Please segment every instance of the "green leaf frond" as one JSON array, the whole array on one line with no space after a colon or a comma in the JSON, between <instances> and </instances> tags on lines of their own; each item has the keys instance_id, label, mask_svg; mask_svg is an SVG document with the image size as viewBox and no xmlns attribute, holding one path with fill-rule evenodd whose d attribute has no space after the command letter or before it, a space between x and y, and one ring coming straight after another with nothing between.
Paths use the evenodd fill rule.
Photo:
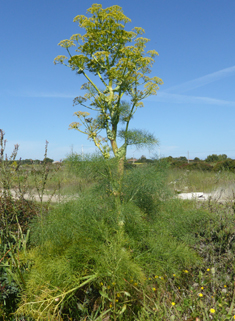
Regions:
<instances>
[{"instance_id":1,"label":"green leaf frond","mask_svg":"<svg viewBox=\"0 0 235 321\"><path fill-rule=\"evenodd\" d=\"M145 33L145 30L143 28L139 27L135 27L131 30L135 31L133 32L137 34L137 35L141 35Z\"/></svg>"},{"instance_id":2,"label":"green leaf frond","mask_svg":"<svg viewBox=\"0 0 235 321\"><path fill-rule=\"evenodd\" d=\"M159 56L159 53L155 50L151 50L147 51L147 55L148 53L150 56L150 57L154 58L155 56Z\"/></svg>"},{"instance_id":3,"label":"green leaf frond","mask_svg":"<svg viewBox=\"0 0 235 321\"><path fill-rule=\"evenodd\" d=\"M87 12L92 14L97 13L99 13L102 9L102 5L100 4L95 3L93 4L92 4L91 8L87 9Z\"/></svg>"},{"instance_id":4,"label":"green leaf frond","mask_svg":"<svg viewBox=\"0 0 235 321\"><path fill-rule=\"evenodd\" d=\"M58 64L59 63L64 64L64 60L68 59L69 58L63 55L58 55L54 60L54 64Z\"/></svg>"},{"instance_id":5,"label":"green leaf frond","mask_svg":"<svg viewBox=\"0 0 235 321\"><path fill-rule=\"evenodd\" d=\"M102 5L100 4L93 4L87 11L87 12L92 14L93 15L91 19L93 18L93 19L98 17L101 18L101 21L108 19L110 16L113 20L114 17L116 21L121 22L121 21L125 24L132 21L131 20L123 14L123 11L121 7L117 5L112 6L105 9L102 9Z\"/></svg>"},{"instance_id":6,"label":"green leaf frond","mask_svg":"<svg viewBox=\"0 0 235 321\"><path fill-rule=\"evenodd\" d=\"M104 61L105 61L105 59L109 56L109 52L107 51L98 51L100 52L96 52L94 55L94 57L98 60L102 59L100 60Z\"/></svg>"},{"instance_id":7,"label":"green leaf frond","mask_svg":"<svg viewBox=\"0 0 235 321\"><path fill-rule=\"evenodd\" d=\"M131 107L130 103L125 101L121 101L119 106L120 116L120 122L124 123L125 122L130 121L130 119L134 116L131 113Z\"/></svg>"},{"instance_id":8,"label":"green leaf frond","mask_svg":"<svg viewBox=\"0 0 235 321\"><path fill-rule=\"evenodd\" d=\"M143 107L144 107L144 106L143 102L138 102L138 104L137 102L135 106L137 107L141 107L139 108Z\"/></svg>"},{"instance_id":9,"label":"green leaf frond","mask_svg":"<svg viewBox=\"0 0 235 321\"><path fill-rule=\"evenodd\" d=\"M143 44L143 45L149 42L150 40L151 39L140 37L139 37L134 40L136 43Z\"/></svg>"},{"instance_id":10,"label":"green leaf frond","mask_svg":"<svg viewBox=\"0 0 235 321\"><path fill-rule=\"evenodd\" d=\"M78 41L82 39L83 39L82 35L80 34L75 34L71 36L70 39L72 41L80 42Z\"/></svg>"},{"instance_id":11,"label":"green leaf frond","mask_svg":"<svg viewBox=\"0 0 235 321\"><path fill-rule=\"evenodd\" d=\"M102 129L106 128L107 116L104 114L99 114L95 120L94 121L95 125L99 128Z\"/></svg>"},{"instance_id":12,"label":"green leaf frond","mask_svg":"<svg viewBox=\"0 0 235 321\"><path fill-rule=\"evenodd\" d=\"M89 60L88 59L86 56L82 55L75 55L71 57L68 61L72 70L78 70L78 72L82 71L84 68L85 63Z\"/></svg>"},{"instance_id":13,"label":"green leaf frond","mask_svg":"<svg viewBox=\"0 0 235 321\"><path fill-rule=\"evenodd\" d=\"M163 80L161 78L154 76L156 77L152 77L151 80L152 82L153 80L156 84L161 85L163 84Z\"/></svg>"},{"instance_id":14,"label":"green leaf frond","mask_svg":"<svg viewBox=\"0 0 235 321\"><path fill-rule=\"evenodd\" d=\"M73 122L69 125L69 129L77 129L82 125L78 122Z\"/></svg>"},{"instance_id":15,"label":"green leaf frond","mask_svg":"<svg viewBox=\"0 0 235 321\"><path fill-rule=\"evenodd\" d=\"M80 89L83 90L88 90L89 86L89 83L84 83L81 87Z\"/></svg>"},{"instance_id":16,"label":"green leaf frond","mask_svg":"<svg viewBox=\"0 0 235 321\"><path fill-rule=\"evenodd\" d=\"M135 129L137 130L131 130L127 131L123 130L119 131L119 137L125 140L125 143L128 145L135 145L137 149L138 148L142 148L146 147L150 148L157 144L158 144L158 140L154 137L154 135L143 130L139 130Z\"/></svg>"},{"instance_id":17,"label":"green leaf frond","mask_svg":"<svg viewBox=\"0 0 235 321\"><path fill-rule=\"evenodd\" d=\"M66 49L71 48L69 47L75 46L74 42L68 39L67 39L60 41L58 44L58 46L60 46Z\"/></svg>"},{"instance_id":18,"label":"green leaf frond","mask_svg":"<svg viewBox=\"0 0 235 321\"><path fill-rule=\"evenodd\" d=\"M83 117L84 118L90 115L90 114L91 113L87 112L78 111L73 114L79 118Z\"/></svg>"},{"instance_id":19,"label":"green leaf frond","mask_svg":"<svg viewBox=\"0 0 235 321\"><path fill-rule=\"evenodd\" d=\"M73 22L78 22L80 27L85 27L87 21L89 20L86 16L82 15L77 15L73 20Z\"/></svg>"},{"instance_id":20,"label":"green leaf frond","mask_svg":"<svg viewBox=\"0 0 235 321\"><path fill-rule=\"evenodd\" d=\"M159 90L159 88L158 84L151 82L147 82L144 86L145 90L144 91L144 97L148 97L150 95L156 95L158 90Z\"/></svg>"},{"instance_id":21,"label":"green leaf frond","mask_svg":"<svg viewBox=\"0 0 235 321\"><path fill-rule=\"evenodd\" d=\"M82 104L86 102L88 100L84 97L80 96L79 97L75 97L73 101L73 106L80 104Z\"/></svg>"}]
</instances>

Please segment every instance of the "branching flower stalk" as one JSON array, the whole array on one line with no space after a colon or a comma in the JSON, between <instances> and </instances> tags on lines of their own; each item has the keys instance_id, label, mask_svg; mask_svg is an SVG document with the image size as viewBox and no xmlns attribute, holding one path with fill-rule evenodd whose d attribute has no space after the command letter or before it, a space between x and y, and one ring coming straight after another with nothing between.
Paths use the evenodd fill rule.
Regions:
<instances>
[{"instance_id":1,"label":"branching flower stalk","mask_svg":"<svg viewBox=\"0 0 235 321\"><path fill-rule=\"evenodd\" d=\"M0 171L1 176L2 188L0 184L0 195L3 199L4 210L1 219L2 228L5 229L5 238L8 239L10 231L9 230L9 225L11 221L15 218L17 222L19 232L22 237L22 230L18 220L17 211L16 211L12 193L13 182L15 177L15 174L19 167L18 164L14 165L15 160L18 152L19 146L18 144L15 145L12 153L9 159L5 153L6 146L7 140L3 138L5 135L4 131L0 128L0 157L1 173ZM7 199L11 202L13 210L14 210L11 216L7 215Z\"/></svg>"},{"instance_id":2,"label":"branching flower stalk","mask_svg":"<svg viewBox=\"0 0 235 321\"><path fill-rule=\"evenodd\" d=\"M47 140L45 144L45 149L44 158L42 164L38 169L36 165L32 164L32 171L34 179L34 184L40 201L41 209L41 213L42 215L43 205L43 198L45 194L46 188L46 186L49 180L54 176L56 172L58 172L61 167L61 164L57 165L52 169L47 161L48 146L49 142ZM51 201L52 197L54 196L57 189L57 186L50 194L50 195L47 202L47 207L49 208Z\"/></svg>"},{"instance_id":3,"label":"branching flower stalk","mask_svg":"<svg viewBox=\"0 0 235 321\"><path fill-rule=\"evenodd\" d=\"M116 5L103 9L101 4L94 4L86 11L92 16L89 18L83 15L79 15L74 18L74 22L78 23L80 28L86 29L84 34L75 34L69 39L62 40L58 45L66 49L69 58L63 55L56 56L54 64L63 64L86 78L87 82L80 88L87 93L74 99L74 105L79 105L91 111L89 112L79 111L74 113L80 120L70 124L70 129L74 129L88 136L88 139L92 140L105 159L110 159L112 152L118 163L117 168L118 177L112 178L113 193L120 201L124 164L128 145L135 145L139 147L150 147L158 142L154 136L142 130L130 130L129 125L131 120L138 109L144 106L142 101L151 95L156 95L159 86L163 83L159 77L149 77L155 58L158 54L155 50L150 50L145 53L145 49L149 39L143 37L144 29L136 27L129 31L125 31L125 25L132 21L123 14L122 8ZM122 146L118 147L118 137L123 140ZM98 80L96 85L90 75L96 76ZM97 113L96 117L89 117L92 111ZM118 129L120 124L124 125L123 130ZM105 131L105 138L99 135ZM71 50L76 47L74 55Z\"/></svg>"}]
</instances>

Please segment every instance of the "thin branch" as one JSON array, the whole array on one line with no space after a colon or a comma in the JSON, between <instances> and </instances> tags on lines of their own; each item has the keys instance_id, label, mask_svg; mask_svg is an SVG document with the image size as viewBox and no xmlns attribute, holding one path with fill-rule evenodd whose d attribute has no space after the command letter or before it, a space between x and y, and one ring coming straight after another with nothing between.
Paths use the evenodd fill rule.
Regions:
<instances>
[{"instance_id":1,"label":"thin branch","mask_svg":"<svg viewBox=\"0 0 235 321\"><path fill-rule=\"evenodd\" d=\"M126 126L125 133L127 133L129 125L130 120L132 115L134 114L133 111L135 107L136 101L133 103L133 105L129 114L129 119L126 124ZM126 145L127 143L127 138L125 134L125 143Z\"/></svg>"},{"instance_id":2,"label":"thin branch","mask_svg":"<svg viewBox=\"0 0 235 321\"><path fill-rule=\"evenodd\" d=\"M96 109L85 105L81 103L78 104L84 107L95 111L99 111L99 109Z\"/></svg>"},{"instance_id":3,"label":"thin branch","mask_svg":"<svg viewBox=\"0 0 235 321\"><path fill-rule=\"evenodd\" d=\"M82 70L83 75L84 75L91 84L95 89L100 96L101 94L101 93L98 88L89 77L88 77L86 73Z\"/></svg>"}]
</instances>

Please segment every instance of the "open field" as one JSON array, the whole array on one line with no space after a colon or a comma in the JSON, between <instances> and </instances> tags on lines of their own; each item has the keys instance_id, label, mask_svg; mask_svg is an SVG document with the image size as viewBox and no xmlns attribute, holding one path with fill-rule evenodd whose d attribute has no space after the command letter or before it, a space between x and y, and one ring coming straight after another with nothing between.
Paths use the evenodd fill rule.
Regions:
<instances>
[{"instance_id":1,"label":"open field","mask_svg":"<svg viewBox=\"0 0 235 321\"><path fill-rule=\"evenodd\" d=\"M220 188L232 187L233 184L235 184L235 174L229 171L215 172L198 171L196 170L192 171L176 169L170 169L168 176L167 181L170 185L172 189L183 192L197 192L197 191L210 193Z\"/></svg>"}]
</instances>

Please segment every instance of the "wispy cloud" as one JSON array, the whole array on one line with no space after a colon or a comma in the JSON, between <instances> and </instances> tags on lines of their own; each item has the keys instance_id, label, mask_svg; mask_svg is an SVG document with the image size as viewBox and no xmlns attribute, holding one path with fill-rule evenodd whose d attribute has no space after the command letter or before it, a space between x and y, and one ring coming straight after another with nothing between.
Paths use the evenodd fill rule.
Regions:
<instances>
[{"instance_id":1,"label":"wispy cloud","mask_svg":"<svg viewBox=\"0 0 235 321\"><path fill-rule=\"evenodd\" d=\"M186 92L191 90L219 80L223 78L224 78L235 75L235 66L231 66L233 67L226 68L216 72L203 76L187 82L174 86L171 87L165 90L165 92L177 92L178 94Z\"/></svg>"},{"instance_id":2,"label":"wispy cloud","mask_svg":"<svg viewBox=\"0 0 235 321\"><path fill-rule=\"evenodd\" d=\"M175 104L199 104L215 105L222 106L235 107L235 101L230 101L218 99L207 97L193 96L177 94L174 94L166 92L162 92L158 91L160 92L155 96L151 96L145 100L150 101L154 101Z\"/></svg>"},{"instance_id":3,"label":"wispy cloud","mask_svg":"<svg viewBox=\"0 0 235 321\"><path fill-rule=\"evenodd\" d=\"M235 107L235 101L230 101L224 100L208 97L192 96L188 95L182 95L182 93L186 92L213 82L220 80L220 79L235 75L235 66L233 66L204 76L169 88L164 91L159 91L157 96L152 96L146 99L149 101L154 101L170 103L185 104L204 104ZM16 96L26 97L45 98L58 98L73 99L79 94L77 93L50 92L41 92L33 91L9 92L8 90L8 94Z\"/></svg>"},{"instance_id":4,"label":"wispy cloud","mask_svg":"<svg viewBox=\"0 0 235 321\"><path fill-rule=\"evenodd\" d=\"M158 96L151 96L145 100L150 101L154 101L170 103L185 104L199 104L197 103L205 104L235 107L235 102L207 97L193 96L178 94L170 93L167 91L159 91L157 95ZM55 92L27 92L19 94L24 97L47 98L66 98L73 99L78 95L76 94L65 93ZM128 100L128 96L126 99Z\"/></svg>"}]
</instances>

